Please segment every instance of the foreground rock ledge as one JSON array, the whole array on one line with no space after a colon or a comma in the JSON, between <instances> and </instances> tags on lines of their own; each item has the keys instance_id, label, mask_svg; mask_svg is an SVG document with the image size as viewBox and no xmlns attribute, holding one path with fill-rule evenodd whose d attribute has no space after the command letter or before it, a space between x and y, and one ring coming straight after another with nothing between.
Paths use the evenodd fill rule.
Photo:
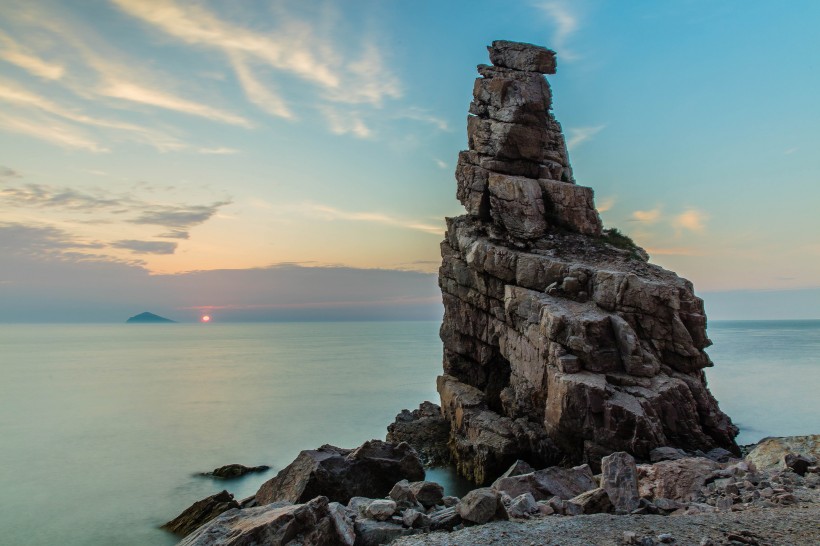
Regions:
<instances>
[{"instance_id":1,"label":"foreground rock ledge","mask_svg":"<svg viewBox=\"0 0 820 546\"><path fill-rule=\"evenodd\" d=\"M576 185L560 123L552 116L552 90L542 74L555 72L555 54L546 48L497 40L489 49L494 66L479 65L467 122L469 149L460 153L456 170L457 194L468 214L448 219L439 278L446 310L440 334L444 345L444 374L438 382L442 411L450 426L449 450L459 472L478 483L488 483L518 458L540 468L559 461L590 464L597 472L601 457L620 450L647 461L653 448L668 446L705 452L718 447L737 454L736 429L708 390L702 368L713 365L704 349L709 346L702 300L695 296L691 282L648 262L646 253L618 233L604 230L595 207L592 189Z\"/></svg>"}]
</instances>

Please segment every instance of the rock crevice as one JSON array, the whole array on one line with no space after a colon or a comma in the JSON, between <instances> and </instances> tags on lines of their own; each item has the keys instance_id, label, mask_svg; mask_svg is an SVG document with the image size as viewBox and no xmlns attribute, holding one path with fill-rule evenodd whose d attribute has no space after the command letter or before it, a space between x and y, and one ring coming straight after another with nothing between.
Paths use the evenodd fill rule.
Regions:
<instances>
[{"instance_id":1,"label":"rock crevice","mask_svg":"<svg viewBox=\"0 0 820 546\"><path fill-rule=\"evenodd\" d=\"M444 344L444 375L437 381L444 416L450 424L449 452L461 473L482 484L492 480L518 458L539 467L559 462L588 463L597 468L602 456L622 450L647 461L651 450L664 445L704 451L719 447L738 452L734 440L737 430L708 391L702 368L713 365L704 350L709 344L703 307L690 282L648 262L646 252L605 232L595 207L592 188L576 185L560 125L552 114L552 92L543 74L555 74L555 53L544 47L497 40L488 48L493 66L479 65L467 122L469 149L460 153L456 170L457 196L468 214L448 219L439 278L446 311L440 334Z\"/></svg>"}]
</instances>

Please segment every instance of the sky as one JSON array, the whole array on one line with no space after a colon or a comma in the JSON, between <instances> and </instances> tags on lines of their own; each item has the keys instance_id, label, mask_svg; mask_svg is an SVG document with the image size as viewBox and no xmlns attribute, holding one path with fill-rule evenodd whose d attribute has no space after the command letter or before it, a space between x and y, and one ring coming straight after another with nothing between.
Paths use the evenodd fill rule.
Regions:
<instances>
[{"instance_id":1,"label":"sky","mask_svg":"<svg viewBox=\"0 0 820 546\"><path fill-rule=\"evenodd\" d=\"M820 100L819 2L539 0L501 3L481 1L265 1L85 0L76 2L3 0L0 13L0 321L120 321L145 309L188 321L209 312L217 320L441 318L436 276L445 217L462 214L453 177L458 150L466 148L466 118L477 64L488 63L486 46L496 38L532 42L558 51L558 74L548 77L578 183L593 187L605 226L619 228L648 250L654 262L692 280L711 318L820 318Z\"/></svg>"}]
</instances>

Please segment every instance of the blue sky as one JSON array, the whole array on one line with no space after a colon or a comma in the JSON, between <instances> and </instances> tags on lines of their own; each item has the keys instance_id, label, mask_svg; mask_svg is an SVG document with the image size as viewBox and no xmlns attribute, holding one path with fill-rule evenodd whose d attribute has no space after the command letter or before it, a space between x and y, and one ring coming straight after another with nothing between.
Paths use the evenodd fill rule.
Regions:
<instances>
[{"instance_id":1,"label":"blue sky","mask_svg":"<svg viewBox=\"0 0 820 546\"><path fill-rule=\"evenodd\" d=\"M819 45L820 4L813 2L698 1L354 2L191 2L131 0L56 2L2 2L0 14L0 246L5 249L0 272L0 303L42 297L40 316L54 315L55 278L66 279L59 290L80 293L70 279L129 279L105 298L89 295L90 318L113 319L133 304L119 293L141 294L137 301L151 302L158 278L178 282L194 271L259 270L296 266L340 273L350 270L415 272L430 281L425 289L398 273L389 294L416 303L436 298L435 272L444 217L460 214L453 177L457 151L466 147L465 120L477 64L487 62L486 45L498 38L543 44L558 51L559 73L550 77L557 116L564 126L578 183L593 187L605 223L631 235L658 263L690 278L709 305L711 293L769 294L756 317L819 316L806 302L820 303L820 217L816 214L820 168ZM167 310L250 305L226 285L216 285L200 300L167 304ZM279 306L268 278L241 276L246 293L260 295L260 306ZM289 293L316 307L315 286L294 280ZM356 290L339 281L333 306ZM747 307L729 307L724 318L750 316ZM771 306L773 290L792 303ZM720 306L735 299L713 299Z\"/></svg>"}]
</instances>

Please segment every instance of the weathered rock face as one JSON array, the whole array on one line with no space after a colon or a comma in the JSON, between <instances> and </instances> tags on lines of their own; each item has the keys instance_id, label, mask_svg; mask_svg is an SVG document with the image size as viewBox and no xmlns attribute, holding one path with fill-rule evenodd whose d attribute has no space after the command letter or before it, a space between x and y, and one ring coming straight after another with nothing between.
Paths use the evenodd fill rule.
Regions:
<instances>
[{"instance_id":1,"label":"weathered rock face","mask_svg":"<svg viewBox=\"0 0 820 546\"><path fill-rule=\"evenodd\" d=\"M228 510L241 508L239 504L227 490L224 490L219 493L207 497L196 502L171 521L166 523L161 527L173 533L184 536Z\"/></svg>"},{"instance_id":2,"label":"weathered rock face","mask_svg":"<svg viewBox=\"0 0 820 546\"><path fill-rule=\"evenodd\" d=\"M305 502L321 494L333 501L345 503L356 496L376 498L386 496L397 481L404 479L415 481L423 480L425 473L415 451L406 443L394 445L377 440L372 440L353 450L326 445L316 450L305 450L289 465L280 471L276 476L262 485L256 494L256 503L262 505L277 501L287 501L295 503Z\"/></svg>"},{"instance_id":3,"label":"weathered rock face","mask_svg":"<svg viewBox=\"0 0 820 546\"><path fill-rule=\"evenodd\" d=\"M709 345L702 300L695 296L690 282L647 262L646 252L604 230L594 206L592 190L575 184L561 127L551 114L552 94L543 73L555 73L555 54L541 47L497 41L489 48L493 66L479 66L468 122L468 150L460 153L456 170L457 194L468 214L448 220L439 279L446 311L440 334L444 344L444 374L438 381L442 412L450 424L450 452L459 472L482 484L494 479L518 458L540 468L559 461L588 462L596 468L602 456L623 450L645 461L654 448L668 446L707 451L719 446L738 453L734 440L737 430L708 391L702 369L713 364L703 349Z\"/></svg>"}]
</instances>

